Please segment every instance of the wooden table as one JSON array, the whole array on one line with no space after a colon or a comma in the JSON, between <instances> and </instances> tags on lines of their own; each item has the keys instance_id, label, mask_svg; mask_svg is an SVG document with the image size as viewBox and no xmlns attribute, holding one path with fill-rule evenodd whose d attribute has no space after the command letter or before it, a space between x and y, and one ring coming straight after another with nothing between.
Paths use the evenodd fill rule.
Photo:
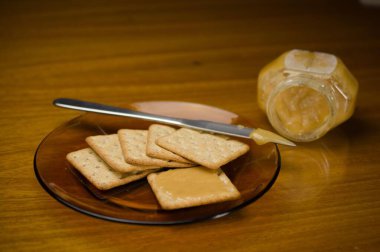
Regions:
<instances>
[{"instance_id":1,"label":"wooden table","mask_svg":"<svg viewBox=\"0 0 380 252\"><path fill-rule=\"evenodd\" d=\"M380 9L363 6L354 1L166 1L9 1L0 3L0 83L1 90L0 195L0 251L247 251L376 251L380 246L380 130L380 59ZM257 108L256 93L257 76L261 67L283 52L293 48L297 48L329 52L340 56L361 83L356 112L352 118L320 140L293 149L281 147L283 165L278 179L272 189L254 204L223 218L176 226L147 226L115 223L87 216L66 207L55 200L40 186L33 172L33 155L42 138L56 127L81 113L56 108L51 105L53 98L70 97L116 105L153 100L173 100L200 103L218 107L255 119L261 124L269 127L265 115Z\"/></svg>"}]
</instances>

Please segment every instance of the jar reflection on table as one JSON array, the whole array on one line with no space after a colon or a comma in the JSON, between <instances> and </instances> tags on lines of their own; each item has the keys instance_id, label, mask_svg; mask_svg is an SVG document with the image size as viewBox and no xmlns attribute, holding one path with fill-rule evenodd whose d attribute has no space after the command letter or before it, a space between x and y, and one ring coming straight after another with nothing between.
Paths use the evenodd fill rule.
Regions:
<instances>
[{"instance_id":1,"label":"jar reflection on table","mask_svg":"<svg viewBox=\"0 0 380 252\"><path fill-rule=\"evenodd\" d=\"M335 183L344 178L347 171L347 165L343 162L348 156L350 146L348 138L343 131L336 129L327 136L311 143L301 143L294 147L280 146L282 161L282 166L279 178L276 183L278 189L281 196L286 198L291 202L312 202L318 200L321 195L323 195L331 183Z\"/></svg>"}]
</instances>

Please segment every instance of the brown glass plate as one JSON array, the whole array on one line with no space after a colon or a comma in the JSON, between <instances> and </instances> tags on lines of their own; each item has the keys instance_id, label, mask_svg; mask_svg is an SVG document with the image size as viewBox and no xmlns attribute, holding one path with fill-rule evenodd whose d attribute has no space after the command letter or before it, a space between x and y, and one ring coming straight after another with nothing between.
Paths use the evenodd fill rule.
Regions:
<instances>
[{"instance_id":1,"label":"brown glass plate","mask_svg":"<svg viewBox=\"0 0 380 252\"><path fill-rule=\"evenodd\" d=\"M218 218L250 204L259 198L268 191L275 181L280 170L280 155L276 145L270 144L259 146L248 140L240 139L250 145L250 152L222 167L224 171L242 195L241 199L233 201L171 211L161 209L145 178L138 181L106 191L97 190L68 163L65 158L67 153L87 147L85 140L87 136L103 134L111 134L122 128L137 129L147 129L151 122L121 117L103 115L90 113L86 113L68 122L54 130L41 142L35 154L34 163L34 168L37 179L46 191L63 204L88 215L108 220L127 223L146 224L172 224L187 223L210 218ZM181 102L153 102L134 103L125 107L132 109L162 115L194 119L201 119L233 124L239 124L254 127L255 125L233 113L213 107L198 104Z\"/></svg>"}]
</instances>

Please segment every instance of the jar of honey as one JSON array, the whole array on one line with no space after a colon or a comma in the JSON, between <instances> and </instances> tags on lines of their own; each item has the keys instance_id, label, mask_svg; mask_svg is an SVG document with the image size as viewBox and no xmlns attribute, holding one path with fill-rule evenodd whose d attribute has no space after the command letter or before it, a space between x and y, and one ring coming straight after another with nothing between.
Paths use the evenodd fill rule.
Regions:
<instances>
[{"instance_id":1,"label":"jar of honey","mask_svg":"<svg viewBox=\"0 0 380 252\"><path fill-rule=\"evenodd\" d=\"M358 89L358 82L339 58L331 54L319 52L313 52L297 49L286 52L263 68L260 72L258 80L258 99L259 107L266 112L268 118L273 127L282 135L294 141L305 142L312 141L321 137L333 128L350 118L353 113Z\"/></svg>"}]
</instances>

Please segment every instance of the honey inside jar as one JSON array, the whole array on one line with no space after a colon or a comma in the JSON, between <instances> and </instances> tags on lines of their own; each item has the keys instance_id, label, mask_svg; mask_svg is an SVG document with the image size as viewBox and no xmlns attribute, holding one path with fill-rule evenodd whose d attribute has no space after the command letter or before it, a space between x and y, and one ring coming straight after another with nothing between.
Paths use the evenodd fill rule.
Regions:
<instances>
[{"instance_id":1,"label":"honey inside jar","mask_svg":"<svg viewBox=\"0 0 380 252\"><path fill-rule=\"evenodd\" d=\"M354 110L356 97L358 88L358 83L339 58L333 55L324 53L299 50L293 50L283 54L278 58L263 68L259 74L258 87L258 100L260 108L266 112L269 120L274 128L282 135L294 141L311 141L321 137L334 127L348 119L352 114Z\"/></svg>"},{"instance_id":2,"label":"honey inside jar","mask_svg":"<svg viewBox=\"0 0 380 252\"><path fill-rule=\"evenodd\" d=\"M281 122L288 130L294 134L306 134L315 130L328 120L328 118L330 111L326 97L325 97L318 92L308 87L292 87L280 93L275 101L274 107L278 117Z\"/></svg>"}]
</instances>

